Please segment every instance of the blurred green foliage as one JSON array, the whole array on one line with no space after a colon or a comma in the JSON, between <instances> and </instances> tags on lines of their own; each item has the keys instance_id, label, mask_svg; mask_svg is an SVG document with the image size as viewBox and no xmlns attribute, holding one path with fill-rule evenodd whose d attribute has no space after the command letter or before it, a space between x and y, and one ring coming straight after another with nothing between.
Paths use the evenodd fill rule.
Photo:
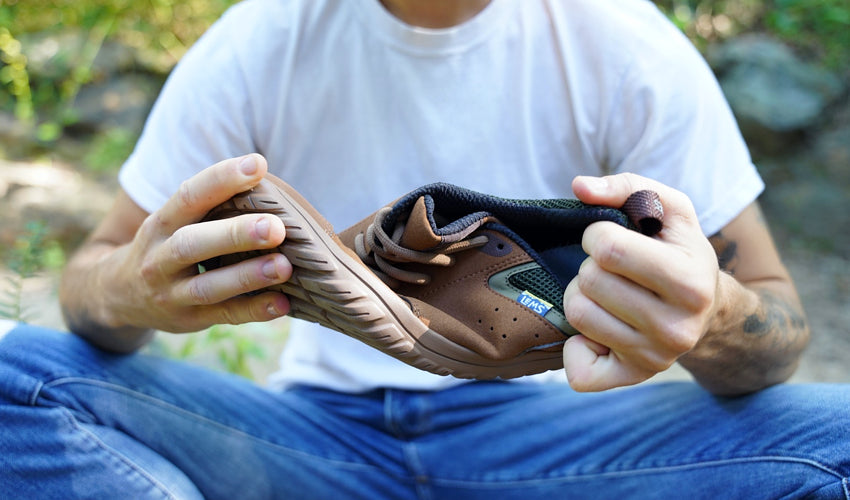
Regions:
<instances>
[{"instance_id":1,"label":"blurred green foliage","mask_svg":"<svg viewBox=\"0 0 850 500\"><path fill-rule=\"evenodd\" d=\"M33 277L42 272L56 272L65 264L65 254L59 243L47 237L47 224L43 221L31 221L26 226L22 234L18 236L12 248L4 249L3 254L5 263L11 274L4 277L4 286L0 287L3 291L0 295L0 318L10 319L16 321L26 321L28 317L23 305L23 292L24 280Z\"/></svg>"},{"instance_id":2,"label":"blurred green foliage","mask_svg":"<svg viewBox=\"0 0 850 500\"><path fill-rule=\"evenodd\" d=\"M10 30L4 25L0 23L0 61L3 65L0 69L0 83L6 85L12 98L7 104L14 105L14 112L17 119L27 123L31 122L34 116L34 109L27 65L27 58L22 52L21 43L15 38Z\"/></svg>"},{"instance_id":3,"label":"blurred green foliage","mask_svg":"<svg viewBox=\"0 0 850 500\"><path fill-rule=\"evenodd\" d=\"M79 28L94 34L95 38L115 37L132 46L166 54L175 62L185 51L235 0L4 0L0 8L0 26L8 27L13 36L28 33L59 30L70 27Z\"/></svg>"},{"instance_id":4,"label":"blurred green foliage","mask_svg":"<svg viewBox=\"0 0 850 500\"><path fill-rule=\"evenodd\" d=\"M829 66L847 69L850 65L850 0L774 0L775 8L767 12L765 22L769 29L785 39L821 55Z\"/></svg>"},{"instance_id":5,"label":"blurred green foliage","mask_svg":"<svg viewBox=\"0 0 850 500\"><path fill-rule=\"evenodd\" d=\"M188 335L160 336L145 348L147 353L183 360L212 369L229 372L258 382L266 376L270 366L270 352L278 353L286 342L288 335L288 320L277 320L267 323L252 323L240 325L215 325L203 331Z\"/></svg>"},{"instance_id":6,"label":"blurred green foliage","mask_svg":"<svg viewBox=\"0 0 850 500\"><path fill-rule=\"evenodd\" d=\"M235 0L4 0L0 6L0 88L0 109L13 112L19 122L35 127L37 139L50 143L60 137L64 127L75 121L70 105L80 88L92 79L92 64L107 39L118 41L137 50L145 57L147 65L165 74L195 41ZM29 34L61 33L70 31L85 34L85 43L70 61L54 61L64 71L34 79L29 71L27 54L22 50L21 40Z\"/></svg>"},{"instance_id":7,"label":"blurred green foliage","mask_svg":"<svg viewBox=\"0 0 850 500\"><path fill-rule=\"evenodd\" d=\"M119 128L113 128L93 138L83 158L83 164L90 170L94 172L108 172L113 170L122 164L127 157L131 154L137 138L132 132Z\"/></svg>"},{"instance_id":8,"label":"blurred green foliage","mask_svg":"<svg viewBox=\"0 0 850 500\"><path fill-rule=\"evenodd\" d=\"M850 1L846 0L653 0L679 28L683 30L698 47L705 48L709 43L728 38L744 32L761 31L771 33L797 49L806 52L808 57L830 68L843 71L850 69Z\"/></svg>"}]
</instances>

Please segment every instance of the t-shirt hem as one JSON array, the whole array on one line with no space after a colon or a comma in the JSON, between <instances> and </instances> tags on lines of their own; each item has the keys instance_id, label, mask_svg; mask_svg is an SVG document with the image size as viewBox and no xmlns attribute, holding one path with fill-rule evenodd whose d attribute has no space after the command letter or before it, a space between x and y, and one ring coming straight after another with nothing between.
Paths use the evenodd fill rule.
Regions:
<instances>
[{"instance_id":1,"label":"t-shirt hem","mask_svg":"<svg viewBox=\"0 0 850 500\"><path fill-rule=\"evenodd\" d=\"M156 187L152 185L144 175L139 174L131 156L123 166L118 175L118 180L119 184L124 191L130 198L134 202L147 212L152 213L164 205L168 198L164 197Z\"/></svg>"}]
</instances>

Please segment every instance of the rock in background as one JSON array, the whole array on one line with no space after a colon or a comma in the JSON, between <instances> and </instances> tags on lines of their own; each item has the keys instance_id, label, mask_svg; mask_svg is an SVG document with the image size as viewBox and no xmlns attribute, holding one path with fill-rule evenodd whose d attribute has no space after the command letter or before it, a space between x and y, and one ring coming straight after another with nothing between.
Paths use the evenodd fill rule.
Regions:
<instances>
[{"instance_id":1,"label":"rock in background","mask_svg":"<svg viewBox=\"0 0 850 500\"><path fill-rule=\"evenodd\" d=\"M800 58L786 45L765 35L748 35L730 40L709 50L706 56L715 72L768 187L761 200L781 247L834 253L844 258L850 258L850 144L850 81Z\"/></svg>"},{"instance_id":2,"label":"rock in background","mask_svg":"<svg viewBox=\"0 0 850 500\"><path fill-rule=\"evenodd\" d=\"M760 153L775 154L787 151L788 147L797 144L802 134L821 124L826 113L846 90L844 84L838 76L823 68L797 57L790 47L766 35L754 34L741 36L711 47L706 54L706 58L720 81L723 91L735 114L741 129L751 148Z\"/></svg>"},{"instance_id":3,"label":"rock in background","mask_svg":"<svg viewBox=\"0 0 850 500\"><path fill-rule=\"evenodd\" d=\"M58 241L65 252L70 253L94 227L110 205L117 184L114 171L141 131L145 120L167 76L167 69L150 62L138 50L112 40L93 44L88 33L78 30L60 32L39 33L20 36L32 89L55 92L54 109L39 109L39 119L49 118L66 121L58 137L47 141L39 137L38 128L19 123L11 114L0 112L0 209L3 221L0 227L0 258L4 255L32 222L46 223L47 241ZM111 169L97 163L104 158L92 157L93 146L115 137L121 138L125 150L115 152L103 151L102 155L113 154ZM2 160L3 155L10 158L42 158L35 162ZM63 89L75 85L75 90L61 99ZM88 73L84 76L72 77L81 67Z\"/></svg>"},{"instance_id":4,"label":"rock in background","mask_svg":"<svg viewBox=\"0 0 850 500\"><path fill-rule=\"evenodd\" d=\"M730 40L707 51L707 57L734 112L767 187L760 201L782 254L795 280L809 318L812 334L811 344L793 381L850 382L850 375L844 355L850 348L850 95L850 74L837 74L802 59L783 43L763 35L749 35Z\"/></svg>"},{"instance_id":5,"label":"rock in background","mask_svg":"<svg viewBox=\"0 0 850 500\"><path fill-rule=\"evenodd\" d=\"M0 113L0 138L8 156L21 157L63 146L62 139L92 140L92 136L118 130L134 138L140 133L147 115L161 88L170 69L151 61L136 49L109 39L100 43L91 40L89 34L79 30L68 30L63 32L37 33L20 36L22 51L27 57L27 71L37 102L46 104L38 110L40 123L54 121L59 125L58 138L51 137L46 141L33 129L16 122L9 113Z\"/></svg>"}]
</instances>

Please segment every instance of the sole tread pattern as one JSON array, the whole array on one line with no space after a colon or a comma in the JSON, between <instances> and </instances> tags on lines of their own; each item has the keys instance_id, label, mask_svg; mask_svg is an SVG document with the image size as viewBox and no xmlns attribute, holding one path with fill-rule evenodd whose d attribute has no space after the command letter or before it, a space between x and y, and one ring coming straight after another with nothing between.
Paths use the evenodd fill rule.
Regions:
<instances>
[{"instance_id":1,"label":"sole tread pattern","mask_svg":"<svg viewBox=\"0 0 850 500\"><path fill-rule=\"evenodd\" d=\"M394 314L393 310L367 282L344 264L335 243L325 236L321 227L279 188L273 187L277 192L264 192L260 189L239 195L217 209L215 218L224 218L246 213L270 213L279 217L286 227L286 243L277 249L289 259L293 266L293 274L289 281L269 288L284 293L289 297L292 317L312 322L343 333L391 355L417 368L441 375L453 375L459 378L512 378L542 371L539 367L552 365L551 359L541 359L529 362L524 361L513 364L477 364L450 358L421 344ZM419 322L423 331L431 331ZM398 307L410 309L405 304Z\"/></svg>"}]
</instances>

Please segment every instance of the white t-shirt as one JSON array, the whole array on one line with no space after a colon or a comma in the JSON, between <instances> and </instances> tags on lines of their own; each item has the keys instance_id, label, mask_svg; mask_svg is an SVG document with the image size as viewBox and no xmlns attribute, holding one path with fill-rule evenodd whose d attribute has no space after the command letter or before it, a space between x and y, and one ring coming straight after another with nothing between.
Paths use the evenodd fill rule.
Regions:
<instances>
[{"instance_id":1,"label":"white t-shirt","mask_svg":"<svg viewBox=\"0 0 850 500\"><path fill-rule=\"evenodd\" d=\"M570 184L575 175L631 171L659 180L690 195L705 234L714 234L757 197L763 186L713 75L688 40L647 0L494 0L474 18L454 28L434 30L407 26L387 12L377 0L246 0L234 7L202 37L175 69L153 110L138 145L119 175L123 188L144 210L155 211L192 174L223 159L257 151L267 156L271 171L297 189L340 231L394 199L425 183L444 181L499 196L521 198L573 197ZM420 371L337 332L294 320L291 335L271 385L309 384L347 391L360 391L378 387L438 389L462 382ZM563 373L549 372L561 381Z\"/></svg>"}]
</instances>

